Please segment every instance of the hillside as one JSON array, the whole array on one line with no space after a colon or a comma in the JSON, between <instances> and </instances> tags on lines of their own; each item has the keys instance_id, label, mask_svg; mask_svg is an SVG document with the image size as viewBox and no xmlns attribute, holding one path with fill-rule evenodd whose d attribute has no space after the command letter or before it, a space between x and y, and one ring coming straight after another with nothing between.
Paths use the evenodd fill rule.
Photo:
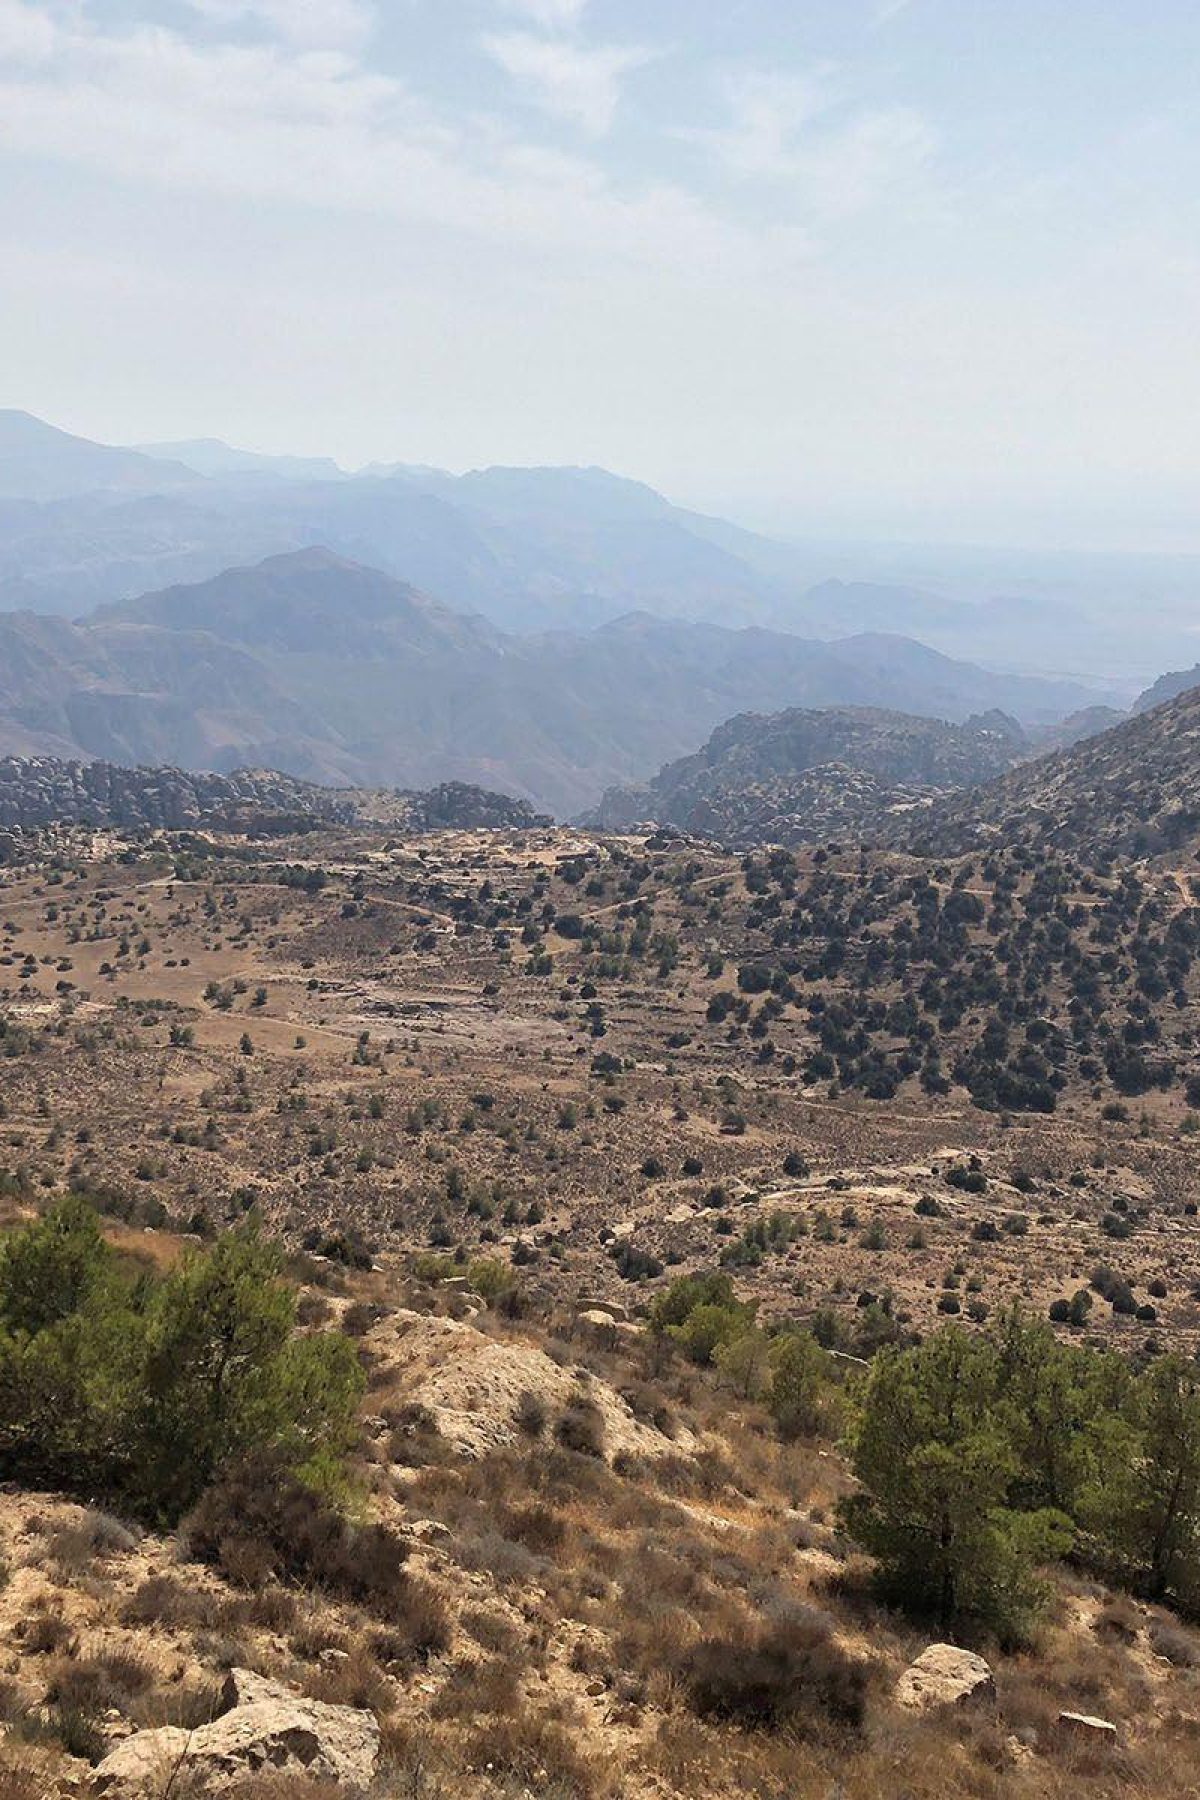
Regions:
<instances>
[{"instance_id":1,"label":"hillside","mask_svg":"<svg viewBox=\"0 0 1200 1800\"><path fill-rule=\"evenodd\" d=\"M752 854L552 830L423 833L337 821L289 836L69 828L0 878L0 1042L7 1158L0 1190L1 1627L8 1643L0 1784L13 1799L137 1800L165 1793L268 1800L254 1772L275 1764L281 1795L421 1800L724 1800L761 1795L1043 1800L1194 1791L1200 1311L1199 937L1175 867L1095 871L1069 855L1001 850L948 867L846 847ZM1172 1493L1189 1503L1168 1562L1143 1492ZM910 1477L951 1469L966 1524L933 1553L946 1490ZM954 1593L928 1581L930 1555L953 1556Z\"/></svg>"},{"instance_id":2,"label":"hillside","mask_svg":"<svg viewBox=\"0 0 1200 1800\"><path fill-rule=\"evenodd\" d=\"M1190 688L1166 703L1069 748L1026 765L973 792L935 803L925 812L886 826L879 835L883 841L931 854L952 854L982 846L1054 848L1091 856L1143 857L1191 849L1200 837L1200 689Z\"/></svg>"},{"instance_id":3,"label":"hillside","mask_svg":"<svg viewBox=\"0 0 1200 1800\"><path fill-rule=\"evenodd\" d=\"M721 725L698 754L668 764L647 786L609 790L585 822L601 830L626 830L642 821L669 825L737 847L771 842L789 845L871 833L891 810L910 806L927 795L982 782L1009 768L1023 749L1021 728L1003 714L971 719L961 726L879 709L832 708L821 711L789 710L773 716L742 715Z\"/></svg>"},{"instance_id":4,"label":"hillside","mask_svg":"<svg viewBox=\"0 0 1200 1800\"><path fill-rule=\"evenodd\" d=\"M1188 669L1168 672L1164 674L1135 700L1132 710L1135 714L1146 712L1200 685L1200 663Z\"/></svg>"},{"instance_id":5,"label":"hillside","mask_svg":"<svg viewBox=\"0 0 1200 1800\"><path fill-rule=\"evenodd\" d=\"M172 767L130 768L103 762L82 763L43 758L0 758L0 831L12 846L13 834L75 824L129 832L191 829L262 836L326 826L380 821L411 832L440 829L525 829L550 822L517 799L450 782L424 794L393 789L379 794L324 788L271 771L240 769L228 775L190 773Z\"/></svg>"},{"instance_id":6,"label":"hillside","mask_svg":"<svg viewBox=\"0 0 1200 1800\"><path fill-rule=\"evenodd\" d=\"M104 609L76 623L27 614L0 614L0 753L222 770L261 765L330 785L426 788L449 779L512 792L561 817L595 803L607 786L647 777L735 713L797 705L897 705L910 712L958 720L997 707L1032 723L1048 723L1075 709L1086 692L1074 683L993 674L902 638L868 635L833 642L632 615L595 630L511 638L481 619L446 607L389 575L311 548Z\"/></svg>"}]
</instances>

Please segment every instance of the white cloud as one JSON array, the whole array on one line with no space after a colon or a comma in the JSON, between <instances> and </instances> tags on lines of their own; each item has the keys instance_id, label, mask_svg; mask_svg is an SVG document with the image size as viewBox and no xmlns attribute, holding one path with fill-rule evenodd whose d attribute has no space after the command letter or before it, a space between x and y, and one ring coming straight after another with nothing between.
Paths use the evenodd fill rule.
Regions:
<instances>
[{"instance_id":1,"label":"white cloud","mask_svg":"<svg viewBox=\"0 0 1200 1800\"><path fill-rule=\"evenodd\" d=\"M806 196L811 214L828 219L845 218L887 201L913 187L931 162L937 146L936 135L920 113L900 106L863 111L796 154L795 179Z\"/></svg>"},{"instance_id":2,"label":"white cloud","mask_svg":"<svg viewBox=\"0 0 1200 1800\"><path fill-rule=\"evenodd\" d=\"M730 85L730 121L724 126L686 133L736 176L786 185L809 220L833 220L861 212L913 184L930 162L936 148L935 133L919 112L904 106L848 107L838 89L836 70L824 64L804 75L751 72Z\"/></svg>"},{"instance_id":3,"label":"white cloud","mask_svg":"<svg viewBox=\"0 0 1200 1800\"><path fill-rule=\"evenodd\" d=\"M606 134L612 125L626 75L651 60L652 52L634 47L586 47L559 39L550 39L524 33L485 36L482 47L526 92L536 105L598 138Z\"/></svg>"},{"instance_id":4,"label":"white cloud","mask_svg":"<svg viewBox=\"0 0 1200 1800\"><path fill-rule=\"evenodd\" d=\"M522 15L544 29L551 30L573 27L579 23L588 4L588 0L504 0L507 10Z\"/></svg>"},{"instance_id":5,"label":"white cloud","mask_svg":"<svg viewBox=\"0 0 1200 1800\"><path fill-rule=\"evenodd\" d=\"M375 22L374 7L366 0L188 0L192 10L219 25L249 21L260 24L276 37L299 48L358 48L369 37Z\"/></svg>"},{"instance_id":6,"label":"white cloud","mask_svg":"<svg viewBox=\"0 0 1200 1800\"><path fill-rule=\"evenodd\" d=\"M503 245L509 257L528 250L542 266L556 257L571 271L616 259L639 269L687 267L721 280L729 269L790 263L808 249L796 231L755 232L727 219L680 186L647 178L630 191L618 189L595 161L521 141L495 120L446 122L394 77L377 73L344 51L265 43L200 42L151 24L112 35L86 25L74 5L34 7L19 0L0 0L0 41L14 50L0 69L0 149L86 168L143 188L222 195L254 202L277 200L346 215L362 214ZM575 113L599 128L614 100L594 72L572 90Z\"/></svg>"},{"instance_id":7,"label":"white cloud","mask_svg":"<svg viewBox=\"0 0 1200 1800\"><path fill-rule=\"evenodd\" d=\"M798 135L831 104L827 89L828 70L822 66L805 75L750 72L732 83L729 90L730 114L728 125L691 131L682 134L703 145L729 168L742 175L776 177L793 172Z\"/></svg>"}]
</instances>

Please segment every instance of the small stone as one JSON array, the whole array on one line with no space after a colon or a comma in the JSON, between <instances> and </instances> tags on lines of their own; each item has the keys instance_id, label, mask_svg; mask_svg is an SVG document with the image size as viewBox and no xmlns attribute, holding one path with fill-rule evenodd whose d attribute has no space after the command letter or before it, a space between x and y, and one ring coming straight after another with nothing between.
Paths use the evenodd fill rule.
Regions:
<instances>
[{"instance_id":1,"label":"small stone","mask_svg":"<svg viewBox=\"0 0 1200 1800\"><path fill-rule=\"evenodd\" d=\"M1083 1739L1090 1739L1097 1742L1115 1743L1118 1729L1114 1723L1095 1716L1072 1712L1064 1711L1059 1714L1058 1723L1060 1730L1067 1735Z\"/></svg>"}]
</instances>

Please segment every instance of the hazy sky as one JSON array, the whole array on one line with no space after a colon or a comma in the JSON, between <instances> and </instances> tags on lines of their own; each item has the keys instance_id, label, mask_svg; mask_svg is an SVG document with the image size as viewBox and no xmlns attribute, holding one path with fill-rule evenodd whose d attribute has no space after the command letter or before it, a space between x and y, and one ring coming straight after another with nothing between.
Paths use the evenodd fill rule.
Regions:
<instances>
[{"instance_id":1,"label":"hazy sky","mask_svg":"<svg viewBox=\"0 0 1200 1800\"><path fill-rule=\"evenodd\" d=\"M649 480L679 499L805 530L986 540L1200 547L1200 242L1200 7L1195 0L58 0L0 0L0 400L109 441L215 434L255 448L440 463L597 462Z\"/></svg>"}]
</instances>

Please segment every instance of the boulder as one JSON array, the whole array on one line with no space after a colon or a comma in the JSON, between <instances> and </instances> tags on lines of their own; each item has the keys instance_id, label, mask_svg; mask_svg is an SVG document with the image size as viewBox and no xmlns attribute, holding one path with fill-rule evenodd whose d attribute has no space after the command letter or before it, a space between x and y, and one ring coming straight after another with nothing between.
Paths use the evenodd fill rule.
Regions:
<instances>
[{"instance_id":1,"label":"boulder","mask_svg":"<svg viewBox=\"0 0 1200 1800\"><path fill-rule=\"evenodd\" d=\"M934 1644L927 1647L901 1676L895 1694L897 1705L919 1710L937 1707L989 1702L996 1697L993 1671L985 1659L974 1653L948 1644Z\"/></svg>"},{"instance_id":2,"label":"boulder","mask_svg":"<svg viewBox=\"0 0 1200 1800\"><path fill-rule=\"evenodd\" d=\"M189 1750L194 1734L175 1726L137 1732L108 1753L94 1770L88 1790L95 1795L111 1795L114 1800L166 1792L173 1783L177 1771L187 1763Z\"/></svg>"},{"instance_id":3,"label":"boulder","mask_svg":"<svg viewBox=\"0 0 1200 1800\"><path fill-rule=\"evenodd\" d=\"M1058 1725L1060 1733L1069 1738L1107 1744L1115 1743L1117 1736L1117 1726L1111 1722L1098 1717L1074 1712L1064 1711L1059 1714Z\"/></svg>"},{"instance_id":4,"label":"boulder","mask_svg":"<svg viewBox=\"0 0 1200 1800\"><path fill-rule=\"evenodd\" d=\"M578 1302L577 1311L582 1315L593 1313L603 1313L614 1323L628 1323L629 1315L628 1308L622 1303L603 1299L585 1298Z\"/></svg>"},{"instance_id":5,"label":"boulder","mask_svg":"<svg viewBox=\"0 0 1200 1800\"><path fill-rule=\"evenodd\" d=\"M366 1788L373 1778L379 1754L379 1727L373 1715L364 1710L315 1702L294 1694L281 1684L244 1669L234 1669L227 1678L223 1697L231 1709L191 1733L173 1727L138 1732L107 1755L93 1773L90 1792L111 1800L131 1800L159 1790L178 1773L190 1792L213 1792L251 1776L299 1776L336 1782L351 1792Z\"/></svg>"}]
</instances>

